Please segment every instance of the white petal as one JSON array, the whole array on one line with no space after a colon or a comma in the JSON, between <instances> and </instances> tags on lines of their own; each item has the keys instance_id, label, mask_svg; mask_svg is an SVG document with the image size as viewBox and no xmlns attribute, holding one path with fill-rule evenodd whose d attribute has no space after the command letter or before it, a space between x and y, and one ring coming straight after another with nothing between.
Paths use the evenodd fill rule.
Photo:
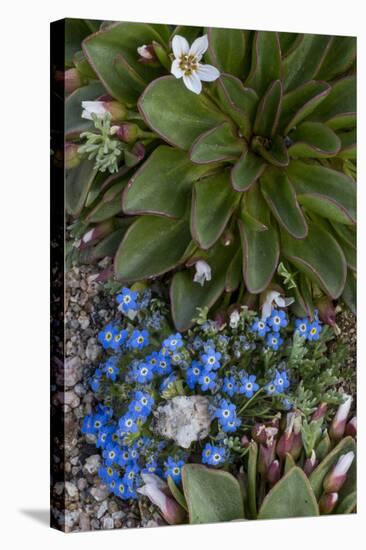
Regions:
<instances>
[{"instance_id":1,"label":"white petal","mask_svg":"<svg viewBox=\"0 0 366 550\"><path fill-rule=\"evenodd\" d=\"M180 69L179 64L179 60L175 59L172 64L171 69L171 73L177 78L181 78L183 75L183 71Z\"/></svg>"},{"instance_id":2,"label":"white petal","mask_svg":"<svg viewBox=\"0 0 366 550\"><path fill-rule=\"evenodd\" d=\"M207 50L208 48L208 40L207 35L203 35L203 36L196 39L191 46L189 50L189 54L196 57L199 62L203 55Z\"/></svg>"},{"instance_id":3,"label":"white petal","mask_svg":"<svg viewBox=\"0 0 366 550\"><path fill-rule=\"evenodd\" d=\"M149 498L151 502L157 506L163 513L166 512L167 504L167 498L165 494L155 485L151 484L147 484L137 489L137 492Z\"/></svg>"},{"instance_id":4,"label":"white petal","mask_svg":"<svg viewBox=\"0 0 366 550\"><path fill-rule=\"evenodd\" d=\"M220 72L215 67L211 65L199 64L198 68L197 73L200 79L200 80L210 82L215 81L220 76Z\"/></svg>"},{"instance_id":5,"label":"white petal","mask_svg":"<svg viewBox=\"0 0 366 550\"><path fill-rule=\"evenodd\" d=\"M186 39L179 35L175 35L172 41L172 47L175 58L179 58L183 55L187 55L189 51L189 45Z\"/></svg>"},{"instance_id":6,"label":"white petal","mask_svg":"<svg viewBox=\"0 0 366 550\"><path fill-rule=\"evenodd\" d=\"M145 484L152 484L163 490L165 490L168 486L166 482L158 476L156 474L150 473L142 473L141 475L142 479Z\"/></svg>"},{"instance_id":7,"label":"white petal","mask_svg":"<svg viewBox=\"0 0 366 550\"><path fill-rule=\"evenodd\" d=\"M193 73L188 76L184 74L183 77L183 81L186 86L190 91L195 93L196 94L200 94L202 89L202 85L200 80L197 75L197 73Z\"/></svg>"},{"instance_id":8,"label":"white petal","mask_svg":"<svg viewBox=\"0 0 366 550\"><path fill-rule=\"evenodd\" d=\"M83 111L81 116L85 119L92 120L91 114L96 114L98 118L99 117L102 117L107 111L102 101L82 101L82 105Z\"/></svg>"},{"instance_id":9,"label":"white petal","mask_svg":"<svg viewBox=\"0 0 366 550\"><path fill-rule=\"evenodd\" d=\"M353 451L349 451L349 452L341 456L338 461L334 469L333 474L333 475L337 476L341 476L346 474L351 466L354 459L355 455Z\"/></svg>"}]
</instances>

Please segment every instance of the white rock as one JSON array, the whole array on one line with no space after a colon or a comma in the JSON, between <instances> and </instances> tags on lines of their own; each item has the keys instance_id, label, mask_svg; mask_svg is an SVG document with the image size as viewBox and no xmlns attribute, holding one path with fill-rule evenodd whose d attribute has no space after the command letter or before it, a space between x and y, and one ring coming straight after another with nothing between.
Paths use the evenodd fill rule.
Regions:
<instances>
[{"instance_id":1,"label":"white rock","mask_svg":"<svg viewBox=\"0 0 366 550\"><path fill-rule=\"evenodd\" d=\"M154 414L155 418L153 428L155 432L167 439L173 439L181 448L189 448L192 442L204 439L208 435L210 427L211 421L209 410L209 402L207 398L203 396L178 396L171 399L164 405L159 407Z\"/></svg>"},{"instance_id":2,"label":"white rock","mask_svg":"<svg viewBox=\"0 0 366 550\"><path fill-rule=\"evenodd\" d=\"M110 516L106 516L108 517L103 518L102 525L103 525L103 529L113 529L114 527L114 521Z\"/></svg>"},{"instance_id":3,"label":"white rock","mask_svg":"<svg viewBox=\"0 0 366 550\"><path fill-rule=\"evenodd\" d=\"M101 459L100 455L95 454L97 455L92 455L87 458L84 465L84 472L85 472L91 475L95 475L97 472L101 464Z\"/></svg>"},{"instance_id":4,"label":"white rock","mask_svg":"<svg viewBox=\"0 0 366 550\"><path fill-rule=\"evenodd\" d=\"M105 514L108 509L108 505L107 500L104 500L98 509L96 515L97 519L99 519Z\"/></svg>"},{"instance_id":5,"label":"white rock","mask_svg":"<svg viewBox=\"0 0 366 550\"><path fill-rule=\"evenodd\" d=\"M72 500L77 500L78 498L78 490L74 483L67 481L65 483L65 488L68 495Z\"/></svg>"}]
</instances>

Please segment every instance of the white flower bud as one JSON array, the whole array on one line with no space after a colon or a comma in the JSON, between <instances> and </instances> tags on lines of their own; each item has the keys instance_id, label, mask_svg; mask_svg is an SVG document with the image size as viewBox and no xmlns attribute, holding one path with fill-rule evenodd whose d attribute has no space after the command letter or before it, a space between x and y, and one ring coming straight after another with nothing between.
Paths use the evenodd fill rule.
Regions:
<instances>
[{"instance_id":1,"label":"white flower bud","mask_svg":"<svg viewBox=\"0 0 366 550\"><path fill-rule=\"evenodd\" d=\"M202 286L204 285L205 281L210 281L211 279L211 269L208 263L202 260L198 260L195 265L196 271L193 281L198 283Z\"/></svg>"}]
</instances>

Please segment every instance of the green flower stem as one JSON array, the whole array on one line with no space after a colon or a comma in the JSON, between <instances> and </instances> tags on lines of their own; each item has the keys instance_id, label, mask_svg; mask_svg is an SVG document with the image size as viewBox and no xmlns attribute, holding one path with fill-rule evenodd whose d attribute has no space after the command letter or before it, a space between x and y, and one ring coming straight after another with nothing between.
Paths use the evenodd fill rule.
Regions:
<instances>
[{"instance_id":1,"label":"green flower stem","mask_svg":"<svg viewBox=\"0 0 366 550\"><path fill-rule=\"evenodd\" d=\"M265 389L262 387L246 402L244 404L239 410L237 414L239 415L240 414L245 410L254 399L258 397L258 395Z\"/></svg>"}]
</instances>

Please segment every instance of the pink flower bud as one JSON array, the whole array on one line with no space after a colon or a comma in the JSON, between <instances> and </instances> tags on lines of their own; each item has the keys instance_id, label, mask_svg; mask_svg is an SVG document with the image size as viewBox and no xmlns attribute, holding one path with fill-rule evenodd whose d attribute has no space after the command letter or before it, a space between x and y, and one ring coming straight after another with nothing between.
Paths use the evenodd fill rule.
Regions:
<instances>
[{"instance_id":1,"label":"pink flower bud","mask_svg":"<svg viewBox=\"0 0 366 550\"><path fill-rule=\"evenodd\" d=\"M352 403L352 396L345 395L345 400L339 407L330 427L329 434L331 439L335 441L339 440L343 437L345 430L347 420L350 410Z\"/></svg>"},{"instance_id":2,"label":"pink flower bud","mask_svg":"<svg viewBox=\"0 0 366 550\"><path fill-rule=\"evenodd\" d=\"M260 424L256 423L252 429L252 436L254 440L258 443L265 445L267 447L272 447L275 438L278 432L278 428L271 426L267 426L264 424Z\"/></svg>"},{"instance_id":3,"label":"pink flower bud","mask_svg":"<svg viewBox=\"0 0 366 550\"><path fill-rule=\"evenodd\" d=\"M311 419L313 421L320 420L318 419L324 418L325 415L327 411L328 407L327 403L321 403L314 412Z\"/></svg>"},{"instance_id":4,"label":"pink flower bud","mask_svg":"<svg viewBox=\"0 0 366 550\"><path fill-rule=\"evenodd\" d=\"M330 473L325 477L323 484L324 492L326 493L339 492L345 481L347 477L347 473L353 462L355 455L353 451L349 451L349 452L343 455L339 458L337 463Z\"/></svg>"},{"instance_id":5,"label":"pink flower bud","mask_svg":"<svg viewBox=\"0 0 366 550\"><path fill-rule=\"evenodd\" d=\"M280 465L278 460L274 460L270 465L268 469L267 476L268 481L272 488L279 480L281 476L281 472Z\"/></svg>"},{"instance_id":6,"label":"pink flower bud","mask_svg":"<svg viewBox=\"0 0 366 550\"><path fill-rule=\"evenodd\" d=\"M65 144L64 151L64 161L65 169L70 169L75 167L79 165L81 159L78 152L79 146L79 145L70 142L66 142Z\"/></svg>"},{"instance_id":7,"label":"pink flower bud","mask_svg":"<svg viewBox=\"0 0 366 550\"><path fill-rule=\"evenodd\" d=\"M122 141L126 143L134 143L138 139L140 132L140 128L136 124L130 123L124 123L116 127L115 135Z\"/></svg>"},{"instance_id":8,"label":"pink flower bud","mask_svg":"<svg viewBox=\"0 0 366 550\"><path fill-rule=\"evenodd\" d=\"M354 438L356 437L357 433L357 417L353 417L347 424L345 430L345 435L348 435Z\"/></svg>"},{"instance_id":9,"label":"pink flower bud","mask_svg":"<svg viewBox=\"0 0 366 550\"><path fill-rule=\"evenodd\" d=\"M270 465L274 460L275 454L276 444L274 441L271 446L267 446L259 443L258 467L258 471L262 476L267 477L268 470Z\"/></svg>"},{"instance_id":10,"label":"pink flower bud","mask_svg":"<svg viewBox=\"0 0 366 550\"><path fill-rule=\"evenodd\" d=\"M83 79L79 72L76 68L72 68L67 70L66 69L64 76L64 87L65 91L67 94L71 93L82 86L86 83L85 79Z\"/></svg>"},{"instance_id":11,"label":"pink flower bud","mask_svg":"<svg viewBox=\"0 0 366 550\"><path fill-rule=\"evenodd\" d=\"M338 501L338 494L337 492L333 492L331 493L323 494L319 501L319 509L321 514L330 514L334 509L334 508Z\"/></svg>"},{"instance_id":12,"label":"pink flower bud","mask_svg":"<svg viewBox=\"0 0 366 550\"><path fill-rule=\"evenodd\" d=\"M80 248L83 249L100 240L112 232L115 226L113 220L109 220L100 223L85 233L81 240Z\"/></svg>"},{"instance_id":13,"label":"pink flower bud","mask_svg":"<svg viewBox=\"0 0 366 550\"><path fill-rule=\"evenodd\" d=\"M243 435L241 439L241 445L245 448L249 447L250 443L250 442L249 438L245 435Z\"/></svg>"},{"instance_id":14,"label":"pink flower bud","mask_svg":"<svg viewBox=\"0 0 366 550\"><path fill-rule=\"evenodd\" d=\"M334 305L332 301L328 297L324 296L316 302L316 306L318 310L319 317L322 322L331 326L335 326L336 322L336 313Z\"/></svg>"},{"instance_id":15,"label":"pink flower bud","mask_svg":"<svg viewBox=\"0 0 366 550\"><path fill-rule=\"evenodd\" d=\"M183 508L170 496L168 496L169 492L167 484L160 478L154 474L142 474L142 478L145 484L141 487L137 489L137 492L149 498L149 500L159 508L164 518L169 525L179 524L183 522L186 514Z\"/></svg>"},{"instance_id":16,"label":"pink flower bud","mask_svg":"<svg viewBox=\"0 0 366 550\"><path fill-rule=\"evenodd\" d=\"M152 44L148 45L143 45L137 48L137 51L140 57L139 56L138 62L143 64L146 65L155 66L159 66L160 64L155 52L155 50Z\"/></svg>"},{"instance_id":17,"label":"pink flower bud","mask_svg":"<svg viewBox=\"0 0 366 550\"><path fill-rule=\"evenodd\" d=\"M313 449L310 458L307 458L305 461L303 469L306 475L309 476L315 468L317 464L316 455L315 451Z\"/></svg>"}]
</instances>

